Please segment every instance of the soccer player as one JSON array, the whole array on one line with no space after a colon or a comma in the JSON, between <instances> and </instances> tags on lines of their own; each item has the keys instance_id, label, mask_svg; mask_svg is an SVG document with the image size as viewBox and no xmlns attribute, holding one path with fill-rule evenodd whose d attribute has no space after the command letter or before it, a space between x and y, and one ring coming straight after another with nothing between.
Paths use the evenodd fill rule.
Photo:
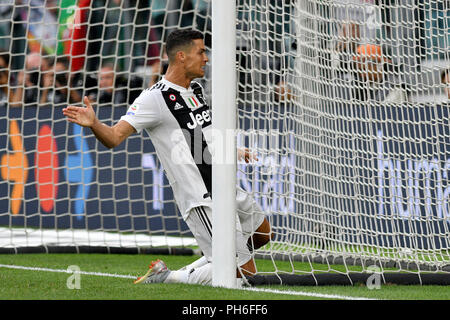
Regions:
<instances>
[{"instance_id":1,"label":"soccer player","mask_svg":"<svg viewBox=\"0 0 450 320\"><path fill-rule=\"evenodd\" d=\"M131 134L146 130L150 137L172 188L175 200L184 220L190 229L203 253L202 257L191 264L179 270L170 271L162 260L153 261L148 271L144 276L138 278L134 283L180 283L211 284L212 272L211 264L212 252L212 242L211 155L209 149L211 142L211 126L212 116L203 94L203 88L194 79L203 77L208 60L202 33L194 30L175 30L168 36L166 47L169 63L165 76L153 86L143 91L117 123L111 127L99 122L87 97L83 98L86 107L69 106L62 111L69 121L91 129L98 140L110 149L122 143ZM256 270L251 251L269 242L272 234L270 224L257 204L247 193L238 188L237 197L237 231L236 235L237 251L237 277L254 274ZM238 157L248 162L256 158L246 148L238 150Z\"/></svg>"}]
</instances>

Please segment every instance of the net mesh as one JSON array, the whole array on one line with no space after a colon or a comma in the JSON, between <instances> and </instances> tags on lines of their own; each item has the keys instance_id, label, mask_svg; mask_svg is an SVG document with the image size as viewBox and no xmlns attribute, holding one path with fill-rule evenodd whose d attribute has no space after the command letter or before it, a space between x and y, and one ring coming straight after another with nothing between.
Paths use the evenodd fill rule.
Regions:
<instances>
[{"instance_id":1,"label":"net mesh","mask_svg":"<svg viewBox=\"0 0 450 320\"><path fill-rule=\"evenodd\" d=\"M304 273L327 271L348 273L357 260L366 270L370 265L391 262L397 271L416 270L448 271L450 238L449 225L449 82L449 35L450 9L447 1L304 0L286 1L237 0L237 57L238 145L246 146L257 152L259 161L251 164L238 163L238 180L241 187L248 191L267 214L275 234L274 241L255 253L274 262L271 272ZM157 81L168 64L162 45L172 29L190 27L203 31L210 56L211 34L211 1L75 1L7 0L0 3L0 126L4 133L0 138L1 177L0 184L0 218L2 247L55 243L76 245L80 240L78 231L119 232L113 243L119 246L160 246L153 236L190 236L174 204L170 188L148 137L135 135L113 151L105 149L89 131L68 123L60 111L68 104L81 104L81 97L87 95L94 102L98 117L108 125L117 121L140 92ZM93 237L86 232L83 243L108 245L109 233ZM210 99L209 68L202 84ZM41 230L54 230L49 241ZM338 261L345 264L344 268L332 267ZM177 244L190 245L190 239ZM168 240L161 245L174 245Z\"/></svg>"},{"instance_id":2,"label":"net mesh","mask_svg":"<svg viewBox=\"0 0 450 320\"><path fill-rule=\"evenodd\" d=\"M27 0L23 1L3 1L0 5L0 38L2 78L0 94L2 135L0 145L1 162L0 201L1 248L27 246L56 245L81 245L131 247L150 246L186 246L194 244L190 232L179 214L168 182L148 136L134 135L114 150L109 150L96 140L91 131L68 123L61 109L70 104L82 105L82 97L87 96L92 101L98 117L105 124L112 125L119 119L142 90L151 86L159 80L167 67L167 58L162 47L167 36L174 28L193 27L204 32L206 39L210 39L210 3L203 1L188 2L172 1L109 1L69 0L53 1ZM109 232L121 232L113 236Z\"/></svg>"},{"instance_id":3,"label":"net mesh","mask_svg":"<svg viewBox=\"0 0 450 320\"><path fill-rule=\"evenodd\" d=\"M273 271L303 273L305 264L294 264L297 260L309 264L308 272L352 270L348 265L342 269L329 266L335 262L362 265L364 270L371 266L392 267L395 271L409 270L448 271L449 260L448 137L448 99L444 75L449 65L448 54L449 8L444 4L402 0L385 2L349 0L327 1L250 1L238 1L238 104L240 136L239 143L255 149L261 157L257 165L239 164L239 174L241 186L252 192L271 219L276 238L261 256L291 261L290 266L274 262ZM326 263L318 267L314 262Z\"/></svg>"}]
</instances>

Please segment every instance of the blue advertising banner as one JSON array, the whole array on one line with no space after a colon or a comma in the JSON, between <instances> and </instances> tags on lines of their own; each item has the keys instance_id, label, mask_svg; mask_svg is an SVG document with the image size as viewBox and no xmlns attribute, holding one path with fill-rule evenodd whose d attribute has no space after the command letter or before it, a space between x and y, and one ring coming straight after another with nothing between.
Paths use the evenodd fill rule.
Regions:
<instances>
[{"instance_id":1,"label":"blue advertising banner","mask_svg":"<svg viewBox=\"0 0 450 320\"><path fill-rule=\"evenodd\" d=\"M62 108L40 107L29 107L25 108L0 108L0 127L2 131L0 138L1 161L0 192L0 225L7 225L48 228L80 228L131 231L149 230L160 231L186 230L187 228L177 213L171 190L155 155L153 147L148 137L133 135L124 143L110 151L98 142L90 130L68 122L62 114ZM126 107L102 107L97 109L97 114L100 120L110 125L126 113ZM147 155L145 164L142 158L143 153Z\"/></svg>"},{"instance_id":2,"label":"blue advertising banner","mask_svg":"<svg viewBox=\"0 0 450 320\"><path fill-rule=\"evenodd\" d=\"M239 164L238 180L241 187L254 193L255 199L272 218L272 224L279 234L288 233L317 236L325 232L329 241L342 241L346 243L438 249L450 248L450 183L450 152L449 105L416 105L371 107L352 105L347 107L335 107L328 118L317 117L316 135L310 135L304 117L295 130L283 130L287 122L283 117L266 121L257 117L244 119L241 127L243 133L253 128L274 128L284 134L278 135L274 129L262 139L269 139L266 148L270 151L275 144L283 151L263 156L258 163L253 165ZM187 228L177 211L171 190L149 138L144 135L135 135L113 150L108 150L96 140L91 131L70 123L63 117L62 108L0 108L0 158L1 164L0 187L0 225L24 226L48 228L80 228L127 231L185 232ZM102 107L97 109L98 118L109 125L116 121L126 112L126 107ZM246 136L241 144L252 147L251 141Z\"/></svg>"},{"instance_id":3,"label":"blue advertising banner","mask_svg":"<svg viewBox=\"0 0 450 320\"><path fill-rule=\"evenodd\" d=\"M294 241L308 245L329 245L335 248L338 243L390 248L450 249L450 140L449 105L419 105L415 104L395 105L373 105L324 101L319 110L305 109L297 112L290 106L287 114L282 108L273 115L284 114L297 120L294 128L290 119L263 116L245 120L241 125L243 132L256 128L266 132L266 140L275 132L280 132L276 146L280 152L274 152L278 169L267 175L265 165L257 165L251 169L241 166L238 175L244 189L253 191L257 200L266 212L273 215L273 225L282 241ZM247 145L251 145L251 139L242 139ZM289 124L294 130L282 130ZM266 141L266 146L275 145Z\"/></svg>"}]
</instances>

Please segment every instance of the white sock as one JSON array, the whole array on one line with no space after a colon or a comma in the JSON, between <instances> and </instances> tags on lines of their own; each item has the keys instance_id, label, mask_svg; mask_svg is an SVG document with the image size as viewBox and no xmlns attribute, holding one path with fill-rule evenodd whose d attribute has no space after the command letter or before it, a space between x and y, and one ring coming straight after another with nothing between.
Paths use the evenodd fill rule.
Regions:
<instances>
[{"instance_id":1,"label":"white sock","mask_svg":"<svg viewBox=\"0 0 450 320\"><path fill-rule=\"evenodd\" d=\"M204 265L208 263L208 261L205 256L203 256L201 257L190 264L185 266L178 270L189 270L202 267Z\"/></svg>"},{"instance_id":2,"label":"white sock","mask_svg":"<svg viewBox=\"0 0 450 320\"><path fill-rule=\"evenodd\" d=\"M163 283L187 283L192 284L211 285L212 281L212 263L208 263L198 268L193 268L186 270L181 270L171 271L166 279Z\"/></svg>"},{"instance_id":3,"label":"white sock","mask_svg":"<svg viewBox=\"0 0 450 320\"><path fill-rule=\"evenodd\" d=\"M187 270L177 270L173 271L170 271L170 272L164 283L188 283L189 275L189 271Z\"/></svg>"},{"instance_id":4,"label":"white sock","mask_svg":"<svg viewBox=\"0 0 450 320\"><path fill-rule=\"evenodd\" d=\"M212 283L212 263L208 263L198 268L193 269L193 271L189 273L188 283L192 284L211 285Z\"/></svg>"}]
</instances>

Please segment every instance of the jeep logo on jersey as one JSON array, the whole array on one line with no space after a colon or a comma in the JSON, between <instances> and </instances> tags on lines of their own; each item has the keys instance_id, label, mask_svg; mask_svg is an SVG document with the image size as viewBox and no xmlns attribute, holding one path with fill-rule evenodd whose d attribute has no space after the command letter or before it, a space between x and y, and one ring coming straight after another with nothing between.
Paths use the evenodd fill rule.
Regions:
<instances>
[{"instance_id":1,"label":"jeep logo on jersey","mask_svg":"<svg viewBox=\"0 0 450 320\"><path fill-rule=\"evenodd\" d=\"M210 112L209 110L205 110L200 113L196 113L195 116L193 112L190 112L189 115L192 121L186 124L189 129L193 129L197 127L197 125L202 125L206 122L210 122L211 120Z\"/></svg>"}]
</instances>

